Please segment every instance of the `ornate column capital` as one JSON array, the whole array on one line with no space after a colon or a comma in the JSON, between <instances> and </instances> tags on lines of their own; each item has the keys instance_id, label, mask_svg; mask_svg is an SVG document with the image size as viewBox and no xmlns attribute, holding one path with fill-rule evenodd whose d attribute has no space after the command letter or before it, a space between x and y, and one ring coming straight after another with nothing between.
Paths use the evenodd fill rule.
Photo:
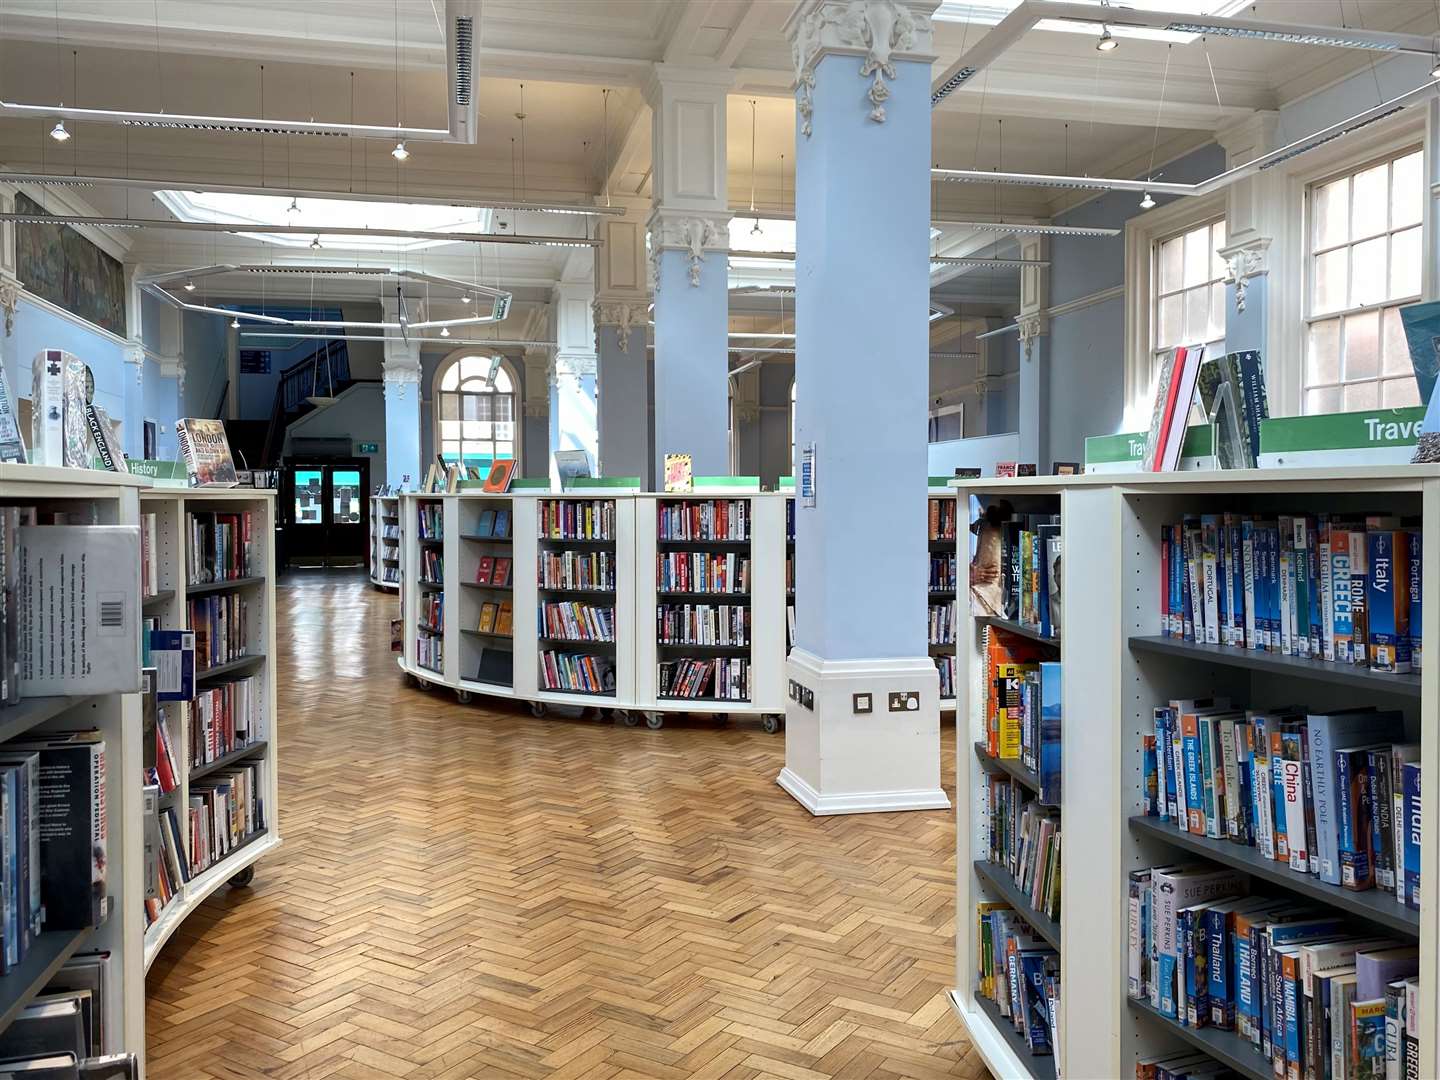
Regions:
<instances>
[{"instance_id":1,"label":"ornate column capital","mask_svg":"<svg viewBox=\"0 0 1440 1080\"><path fill-rule=\"evenodd\" d=\"M1271 241L1269 237L1257 237L1238 244L1228 245L1217 250L1226 263L1225 283L1234 285L1236 312L1246 311L1248 283L1251 278L1268 275L1268 251Z\"/></svg>"},{"instance_id":2,"label":"ornate column capital","mask_svg":"<svg viewBox=\"0 0 1440 1080\"><path fill-rule=\"evenodd\" d=\"M405 401L409 396L413 387L418 400L421 372L417 356L413 363L399 357L387 356L383 370L383 394L387 400Z\"/></svg>"},{"instance_id":3,"label":"ornate column capital","mask_svg":"<svg viewBox=\"0 0 1440 1080\"><path fill-rule=\"evenodd\" d=\"M1048 333L1048 317L1043 314L1034 313L1017 316L1016 322L1019 328L1019 334L1026 360L1032 359L1034 345L1040 336Z\"/></svg>"},{"instance_id":4,"label":"ornate column capital","mask_svg":"<svg viewBox=\"0 0 1440 1080\"><path fill-rule=\"evenodd\" d=\"M649 221L651 261L655 292L659 291L659 275L658 270L660 253L666 250L684 251L689 261L689 282L692 287L699 287L702 267L708 252L726 253L729 249L728 226L732 216L728 211L706 212L657 208L651 215Z\"/></svg>"},{"instance_id":5,"label":"ornate column capital","mask_svg":"<svg viewBox=\"0 0 1440 1080\"><path fill-rule=\"evenodd\" d=\"M886 118L884 103L891 94L887 80L896 78L895 60L934 61L931 17L938 4L930 0L804 0L792 12L783 27L791 45L800 133L808 138L812 133L814 68L826 54L860 57L858 75L871 81L865 95L870 104L869 119L882 124Z\"/></svg>"},{"instance_id":6,"label":"ornate column capital","mask_svg":"<svg viewBox=\"0 0 1440 1080\"><path fill-rule=\"evenodd\" d=\"M630 333L633 328L645 328L648 312L648 304L642 301L630 300L615 300L597 299L593 305L596 334L597 353L599 349L599 331L601 327L608 326L615 328L618 346L622 352L628 351Z\"/></svg>"},{"instance_id":7,"label":"ornate column capital","mask_svg":"<svg viewBox=\"0 0 1440 1080\"><path fill-rule=\"evenodd\" d=\"M5 335L10 337L13 331L14 317L23 285L12 275L0 271L0 310L4 317Z\"/></svg>"}]
</instances>

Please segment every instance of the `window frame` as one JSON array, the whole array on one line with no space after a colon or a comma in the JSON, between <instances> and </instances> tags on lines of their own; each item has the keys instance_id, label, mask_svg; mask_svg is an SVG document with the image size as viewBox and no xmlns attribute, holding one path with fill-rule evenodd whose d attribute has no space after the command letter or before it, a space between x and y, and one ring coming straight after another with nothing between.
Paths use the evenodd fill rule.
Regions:
<instances>
[{"instance_id":1,"label":"window frame","mask_svg":"<svg viewBox=\"0 0 1440 1080\"><path fill-rule=\"evenodd\" d=\"M466 396L497 398L507 396L511 399L513 459L522 461L523 419L523 382L513 361L501 352L487 350L482 347L469 347L456 350L445 357L435 369L431 382L431 418L433 454L445 458L444 445L448 441L443 432L444 413L443 400L449 394L458 398L457 417L463 422L463 403ZM490 359L499 358L501 370L509 377L512 389L507 393L492 391L441 390L441 386L451 369L468 358ZM493 449L496 441L493 437L489 440L467 439L463 435L460 439L462 461L467 443L481 444L487 440Z\"/></svg>"}]
</instances>

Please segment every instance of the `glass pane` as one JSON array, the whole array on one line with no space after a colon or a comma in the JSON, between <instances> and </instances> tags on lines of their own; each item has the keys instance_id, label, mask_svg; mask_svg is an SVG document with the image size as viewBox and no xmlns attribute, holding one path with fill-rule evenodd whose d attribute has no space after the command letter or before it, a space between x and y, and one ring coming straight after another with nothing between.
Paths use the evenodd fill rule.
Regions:
<instances>
[{"instance_id":1,"label":"glass pane","mask_svg":"<svg viewBox=\"0 0 1440 1080\"><path fill-rule=\"evenodd\" d=\"M1202 284L1209 280L1209 270L1212 254L1209 242L1209 228L1201 228L1187 233L1184 238L1184 286L1188 288Z\"/></svg>"},{"instance_id":2,"label":"glass pane","mask_svg":"<svg viewBox=\"0 0 1440 1080\"><path fill-rule=\"evenodd\" d=\"M322 525L323 517L322 486L322 472L317 469L295 470L294 477L294 520L297 525Z\"/></svg>"},{"instance_id":3,"label":"glass pane","mask_svg":"<svg viewBox=\"0 0 1440 1080\"><path fill-rule=\"evenodd\" d=\"M1183 329L1182 325L1183 313L1183 293L1161 299L1159 307L1159 323L1156 342L1158 348L1168 348L1180 342Z\"/></svg>"},{"instance_id":4,"label":"glass pane","mask_svg":"<svg viewBox=\"0 0 1440 1080\"><path fill-rule=\"evenodd\" d=\"M1421 290L1421 229L1416 227L1394 234L1391 238L1390 266L1391 270L1389 294L1385 299L1399 299L1418 295Z\"/></svg>"},{"instance_id":5,"label":"glass pane","mask_svg":"<svg viewBox=\"0 0 1440 1080\"><path fill-rule=\"evenodd\" d=\"M1413 376L1403 378L1386 380L1382 385L1383 406L1387 408L1396 408L1421 405L1417 383Z\"/></svg>"},{"instance_id":6,"label":"glass pane","mask_svg":"<svg viewBox=\"0 0 1440 1080\"><path fill-rule=\"evenodd\" d=\"M334 470L331 474L332 502L332 523L360 524L360 513L360 475L358 470Z\"/></svg>"},{"instance_id":7,"label":"glass pane","mask_svg":"<svg viewBox=\"0 0 1440 1080\"><path fill-rule=\"evenodd\" d=\"M1207 336L1211 340L1223 338L1225 333L1226 307L1225 308L1226 288L1222 282L1210 286L1209 322Z\"/></svg>"},{"instance_id":8,"label":"glass pane","mask_svg":"<svg viewBox=\"0 0 1440 1080\"><path fill-rule=\"evenodd\" d=\"M1219 253L1219 249L1225 246L1226 238L1226 223L1222 221L1212 225L1211 230L1212 262L1210 274L1212 280L1220 280L1225 276L1226 270L1225 260Z\"/></svg>"},{"instance_id":9,"label":"glass pane","mask_svg":"<svg viewBox=\"0 0 1440 1080\"><path fill-rule=\"evenodd\" d=\"M1348 241L1348 180L1341 179L1315 189L1313 205L1314 221L1313 247L1318 250L1332 247Z\"/></svg>"},{"instance_id":10,"label":"glass pane","mask_svg":"<svg viewBox=\"0 0 1440 1080\"><path fill-rule=\"evenodd\" d=\"M1356 245L1352 248L1351 279L1352 288L1350 306L1360 306L1377 303L1386 299L1386 238L1382 236Z\"/></svg>"},{"instance_id":11,"label":"glass pane","mask_svg":"<svg viewBox=\"0 0 1440 1080\"><path fill-rule=\"evenodd\" d=\"M1307 337L1305 365L1305 382L1308 387L1340 382L1339 359L1339 342L1340 320L1333 319L1322 322L1311 324Z\"/></svg>"},{"instance_id":12,"label":"glass pane","mask_svg":"<svg viewBox=\"0 0 1440 1080\"><path fill-rule=\"evenodd\" d=\"M1378 382L1365 382L1364 383L1348 384L1343 388L1343 403L1344 411L1358 411L1378 408Z\"/></svg>"},{"instance_id":13,"label":"glass pane","mask_svg":"<svg viewBox=\"0 0 1440 1080\"><path fill-rule=\"evenodd\" d=\"M495 419L502 421L509 421L514 419L514 396L508 395L497 395L493 397Z\"/></svg>"},{"instance_id":14,"label":"glass pane","mask_svg":"<svg viewBox=\"0 0 1440 1080\"><path fill-rule=\"evenodd\" d=\"M476 356L467 356L462 358L457 362L456 367L461 382L479 376L484 377L488 372L488 363Z\"/></svg>"},{"instance_id":15,"label":"glass pane","mask_svg":"<svg viewBox=\"0 0 1440 1080\"><path fill-rule=\"evenodd\" d=\"M502 365L497 371L493 384L495 391L502 394L508 394L513 392L514 388L513 381L508 373Z\"/></svg>"},{"instance_id":16,"label":"glass pane","mask_svg":"<svg viewBox=\"0 0 1440 1080\"><path fill-rule=\"evenodd\" d=\"M1356 174L1353 179L1351 223L1351 239L1377 235L1387 229L1389 184L1388 165L1382 164Z\"/></svg>"},{"instance_id":17,"label":"glass pane","mask_svg":"<svg viewBox=\"0 0 1440 1080\"><path fill-rule=\"evenodd\" d=\"M1373 379L1379 374L1379 315L1376 311L1344 318L1344 377L1346 382L1362 379Z\"/></svg>"},{"instance_id":18,"label":"glass pane","mask_svg":"<svg viewBox=\"0 0 1440 1080\"><path fill-rule=\"evenodd\" d=\"M442 421L449 420L455 420L459 418L458 395L453 393L441 393L440 398L440 414Z\"/></svg>"},{"instance_id":19,"label":"glass pane","mask_svg":"<svg viewBox=\"0 0 1440 1080\"><path fill-rule=\"evenodd\" d=\"M1305 414L1312 415L1338 412L1340 408L1340 387L1326 387L1324 388L1307 390L1305 396Z\"/></svg>"},{"instance_id":20,"label":"glass pane","mask_svg":"<svg viewBox=\"0 0 1440 1080\"><path fill-rule=\"evenodd\" d=\"M440 426L442 439L449 440L459 439L460 435L460 420L442 420Z\"/></svg>"},{"instance_id":21,"label":"glass pane","mask_svg":"<svg viewBox=\"0 0 1440 1080\"><path fill-rule=\"evenodd\" d=\"M1422 153L1418 151L1395 161L1392 166L1391 190L1392 194L1391 229L1421 223L1424 198L1424 186L1422 178Z\"/></svg>"},{"instance_id":22,"label":"glass pane","mask_svg":"<svg viewBox=\"0 0 1440 1080\"><path fill-rule=\"evenodd\" d=\"M1316 257L1314 261L1314 293L1311 314L1319 314L1340 310L1346 305L1348 250L1343 248Z\"/></svg>"},{"instance_id":23,"label":"glass pane","mask_svg":"<svg viewBox=\"0 0 1440 1080\"><path fill-rule=\"evenodd\" d=\"M1182 263L1184 236L1168 240L1160 245L1158 261L1159 273L1159 292L1166 293L1177 291L1182 285Z\"/></svg>"},{"instance_id":24,"label":"glass pane","mask_svg":"<svg viewBox=\"0 0 1440 1080\"><path fill-rule=\"evenodd\" d=\"M462 416L465 421L480 419L480 399L478 395L472 394L467 394L462 397Z\"/></svg>"},{"instance_id":25,"label":"glass pane","mask_svg":"<svg viewBox=\"0 0 1440 1080\"><path fill-rule=\"evenodd\" d=\"M441 452L443 457L449 460L458 460L460 452L460 444L458 440L443 440Z\"/></svg>"},{"instance_id":26,"label":"glass pane","mask_svg":"<svg viewBox=\"0 0 1440 1080\"><path fill-rule=\"evenodd\" d=\"M1208 314L1209 298L1209 288L1202 286L1188 290L1184 295L1186 308L1184 338L1185 343L1198 343L1210 336L1208 332L1209 320Z\"/></svg>"},{"instance_id":27,"label":"glass pane","mask_svg":"<svg viewBox=\"0 0 1440 1080\"><path fill-rule=\"evenodd\" d=\"M1388 375L1405 375L1413 373L1408 347L1399 313L1399 308L1387 308L1382 313L1383 359L1383 372Z\"/></svg>"}]
</instances>

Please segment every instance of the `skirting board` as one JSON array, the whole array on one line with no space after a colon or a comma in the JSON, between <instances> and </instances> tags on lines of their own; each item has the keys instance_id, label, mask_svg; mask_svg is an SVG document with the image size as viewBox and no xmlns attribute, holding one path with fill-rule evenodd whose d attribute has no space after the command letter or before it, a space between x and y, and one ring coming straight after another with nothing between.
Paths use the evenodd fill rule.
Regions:
<instances>
[{"instance_id":1,"label":"skirting board","mask_svg":"<svg viewBox=\"0 0 1440 1080\"><path fill-rule=\"evenodd\" d=\"M943 789L878 792L863 792L822 795L787 767L778 774L776 782L814 816L862 813L876 813L921 810L949 810L952 804Z\"/></svg>"}]
</instances>

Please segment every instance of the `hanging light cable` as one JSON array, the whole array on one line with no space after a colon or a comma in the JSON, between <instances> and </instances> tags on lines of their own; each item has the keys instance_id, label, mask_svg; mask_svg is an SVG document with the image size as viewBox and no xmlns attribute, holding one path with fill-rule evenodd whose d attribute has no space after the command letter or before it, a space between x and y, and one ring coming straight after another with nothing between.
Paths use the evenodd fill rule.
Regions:
<instances>
[{"instance_id":1,"label":"hanging light cable","mask_svg":"<svg viewBox=\"0 0 1440 1080\"><path fill-rule=\"evenodd\" d=\"M752 122L751 145L750 193L749 208L752 214L755 212L756 174L756 115L757 103L756 99L749 99ZM750 231L751 235L760 235L762 231L758 215Z\"/></svg>"}]
</instances>

